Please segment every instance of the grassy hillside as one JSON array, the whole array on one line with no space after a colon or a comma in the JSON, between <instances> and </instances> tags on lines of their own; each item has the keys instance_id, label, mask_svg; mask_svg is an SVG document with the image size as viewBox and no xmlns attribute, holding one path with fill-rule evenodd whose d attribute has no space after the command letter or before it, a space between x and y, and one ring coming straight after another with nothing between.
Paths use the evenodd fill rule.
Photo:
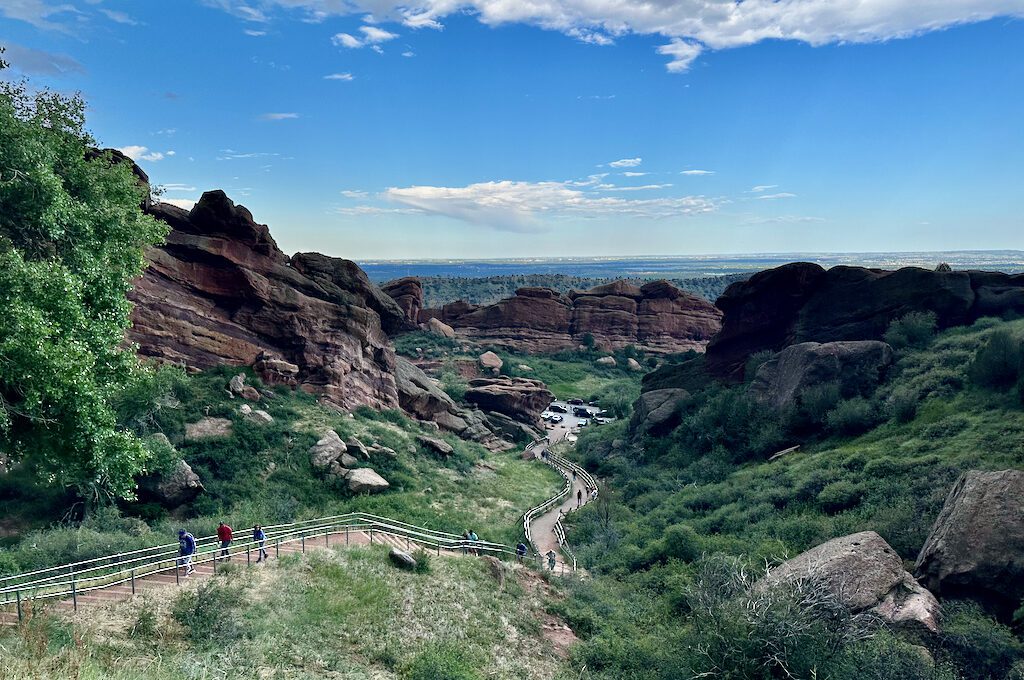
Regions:
<instances>
[{"instance_id":1,"label":"grassy hillside","mask_svg":"<svg viewBox=\"0 0 1024 680\"><path fill-rule=\"evenodd\" d=\"M745 400L742 386L729 388L709 384L683 405L683 423L668 436L629 442L622 424L586 433L579 442L583 460L606 477L613 492L575 516L570 536L596 579L577 590L566 613L588 639L578 652L580 661L603 678L688 677L718 667L717 677L771 677L768 646L734 644L740 638L754 639L772 622L749 615L759 596L741 585L766 567L831 538L864 530L878 531L911 566L954 480L963 470L1024 468L1024 405L1016 378L1000 367L995 384L985 374L985 349L1009 336L1020 348L1024 321L983 320L970 327L949 330L917 347L902 346L888 380L872 393L843 400L838 394L816 395L823 403L805 404L800 412L773 415ZM814 639L837 633L833 628L793 642L791 653L806 653L796 666L812 677L1017 678L1024 675L1024 642L970 604L947 603L944 634L924 643L937 663L922 665L907 642L882 634L831 649L817 649ZM781 612L761 602L778 626L799 619L797 610ZM766 454L797 444L802 449L769 463ZM731 627L731 643L723 649L713 630ZM864 669L865 658L885 659L885 668ZM744 663L764 662L755 676ZM618 604L629 593L630 606ZM624 638L636 643L624 649Z\"/></svg>"},{"instance_id":2,"label":"grassy hillside","mask_svg":"<svg viewBox=\"0 0 1024 680\"><path fill-rule=\"evenodd\" d=\"M212 580L167 587L69 621L41 615L21 629L0 630L0 657L6 661L0 676L11 680L83 678L137 679L224 678L314 678L440 680L468 680L525 678L554 679L573 677L543 635L545 584L511 567L502 587L481 559L431 558L426 573L403 572L389 565L384 547L321 550L305 556L293 555L259 568L225 568Z\"/></svg>"},{"instance_id":3,"label":"grassy hillside","mask_svg":"<svg viewBox=\"0 0 1024 680\"><path fill-rule=\"evenodd\" d=\"M363 510L455 533L471 527L484 539L509 542L519 539L521 512L552 495L561 481L549 468L521 460L517 450L499 454L417 423L401 413L359 409L350 416L320 405L314 397L282 387L256 405L271 414L275 422L265 425L249 422L238 412L243 400L229 398L225 386L235 371L225 369L166 380L160 388L140 399L148 408L133 407L140 433L164 432L201 479L206 489L196 500L171 512L153 502L123 503L119 507L90 512L81 524L70 520L82 507L35 484L26 469L0 477L0 506L9 534L6 549L0 549L0 571L11 572L175 540L177 527L186 526L197 535L212 533L222 519L237 528ZM316 471L310 464L308 450L328 427L345 439L356 436L367 446L377 443L395 450L396 455L373 454L359 465L371 466L391 483L391 489L376 496L354 495L340 482ZM229 418L233 433L225 438L194 442L184 442L184 425L206 416ZM444 438L456 451L444 460L415 441L419 433ZM259 385L251 375L247 382Z\"/></svg>"}]
</instances>

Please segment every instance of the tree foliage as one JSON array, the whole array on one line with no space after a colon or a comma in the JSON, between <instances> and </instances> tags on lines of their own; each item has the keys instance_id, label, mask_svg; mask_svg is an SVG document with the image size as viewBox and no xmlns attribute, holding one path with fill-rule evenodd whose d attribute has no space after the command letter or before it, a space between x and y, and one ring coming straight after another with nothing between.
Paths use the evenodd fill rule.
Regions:
<instances>
[{"instance_id":1,"label":"tree foliage","mask_svg":"<svg viewBox=\"0 0 1024 680\"><path fill-rule=\"evenodd\" d=\"M126 296L131 280L143 270L143 248L162 239L164 228L140 209L148 190L138 182L129 165L93 151L94 141L84 129L85 102L78 96L66 96L47 91L31 93L25 83L0 83L0 450L15 460L25 460L53 483L74 487L92 499L104 494L131 496L134 475L143 468L148 453L135 435L119 427L111 400L144 374L131 348L124 344L124 332L130 321L131 306Z\"/></svg>"}]
</instances>

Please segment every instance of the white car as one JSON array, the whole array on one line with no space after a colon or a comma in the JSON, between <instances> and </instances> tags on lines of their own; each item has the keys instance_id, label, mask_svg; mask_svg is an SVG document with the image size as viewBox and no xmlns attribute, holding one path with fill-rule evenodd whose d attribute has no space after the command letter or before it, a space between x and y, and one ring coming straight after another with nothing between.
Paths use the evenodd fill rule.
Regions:
<instances>
[{"instance_id":1,"label":"white car","mask_svg":"<svg viewBox=\"0 0 1024 680\"><path fill-rule=\"evenodd\" d=\"M550 411L544 411L541 415L542 420L547 421L551 419L555 414Z\"/></svg>"},{"instance_id":2,"label":"white car","mask_svg":"<svg viewBox=\"0 0 1024 680\"><path fill-rule=\"evenodd\" d=\"M550 422L555 423L559 423L563 421L563 417L562 416L557 414L553 414L550 419Z\"/></svg>"},{"instance_id":3,"label":"white car","mask_svg":"<svg viewBox=\"0 0 1024 680\"><path fill-rule=\"evenodd\" d=\"M577 442L578 438L575 434L571 433L569 433L565 436L566 441L573 442Z\"/></svg>"},{"instance_id":4,"label":"white car","mask_svg":"<svg viewBox=\"0 0 1024 680\"><path fill-rule=\"evenodd\" d=\"M580 427L584 427L588 426L590 422L588 418L583 418L578 421L577 426Z\"/></svg>"}]
</instances>

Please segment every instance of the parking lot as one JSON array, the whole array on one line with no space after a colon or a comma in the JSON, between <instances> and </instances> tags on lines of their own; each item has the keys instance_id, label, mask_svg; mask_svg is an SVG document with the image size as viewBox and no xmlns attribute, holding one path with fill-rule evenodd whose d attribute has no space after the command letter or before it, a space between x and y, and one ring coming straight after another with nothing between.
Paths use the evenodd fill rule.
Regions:
<instances>
[{"instance_id":1,"label":"parking lot","mask_svg":"<svg viewBox=\"0 0 1024 680\"><path fill-rule=\"evenodd\" d=\"M595 426L594 418L602 411L600 405L580 404L572 404L564 400L555 400L548 407L542 415L548 435L548 441L553 444L567 437L572 441L577 433L583 428ZM589 414L586 418L575 413L574 409L584 409ZM561 422L552 422L550 416L561 416ZM586 425L581 426L581 421L587 421Z\"/></svg>"}]
</instances>

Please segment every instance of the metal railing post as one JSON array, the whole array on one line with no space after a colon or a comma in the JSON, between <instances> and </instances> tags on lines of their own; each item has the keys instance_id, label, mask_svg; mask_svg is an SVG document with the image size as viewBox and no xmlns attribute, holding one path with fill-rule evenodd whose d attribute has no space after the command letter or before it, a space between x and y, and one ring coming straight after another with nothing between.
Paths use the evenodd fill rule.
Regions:
<instances>
[{"instance_id":1,"label":"metal railing post","mask_svg":"<svg viewBox=\"0 0 1024 680\"><path fill-rule=\"evenodd\" d=\"M174 564L175 581L177 585L180 585L180 560L176 560Z\"/></svg>"},{"instance_id":2,"label":"metal railing post","mask_svg":"<svg viewBox=\"0 0 1024 680\"><path fill-rule=\"evenodd\" d=\"M346 525L345 530L345 542L346 546L348 546L350 541L349 532L349 527L350 526Z\"/></svg>"},{"instance_id":3,"label":"metal railing post","mask_svg":"<svg viewBox=\"0 0 1024 680\"><path fill-rule=\"evenodd\" d=\"M136 595L135 576L135 571L136 570L132 569L130 574L131 582L131 589L132 595Z\"/></svg>"},{"instance_id":4,"label":"metal railing post","mask_svg":"<svg viewBox=\"0 0 1024 680\"><path fill-rule=\"evenodd\" d=\"M275 559L279 558L280 542L280 538L279 536L276 540L275 549Z\"/></svg>"},{"instance_id":5,"label":"metal railing post","mask_svg":"<svg viewBox=\"0 0 1024 680\"><path fill-rule=\"evenodd\" d=\"M18 618L19 622L23 620L23 615L22 604L20 594L20 590L16 590L15 593L17 605L17 610Z\"/></svg>"},{"instance_id":6,"label":"metal railing post","mask_svg":"<svg viewBox=\"0 0 1024 680\"><path fill-rule=\"evenodd\" d=\"M304 532L300 534L301 548L301 552L305 554L305 536Z\"/></svg>"},{"instance_id":7,"label":"metal railing post","mask_svg":"<svg viewBox=\"0 0 1024 680\"><path fill-rule=\"evenodd\" d=\"M329 541L330 527L328 527L325 531L325 547L329 547Z\"/></svg>"},{"instance_id":8,"label":"metal railing post","mask_svg":"<svg viewBox=\"0 0 1024 680\"><path fill-rule=\"evenodd\" d=\"M373 543L373 526L371 525L369 529L369 539L371 546Z\"/></svg>"},{"instance_id":9,"label":"metal railing post","mask_svg":"<svg viewBox=\"0 0 1024 680\"><path fill-rule=\"evenodd\" d=\"M246 549L247 566L251 564L251 548L247 544Z\"/></svg>"},{"instance_id":10,"label":"metal railing post","mask_svg":"<svg viewBox=\"0 0 1024 680\"><path fill-rule=\"evenodd\" d=\"M215 549L214 553L214 557L212 561L213 567L213 572L215 576L217 572L217 565L218 559L217 554Z\"/></svg>"},{"instance_id":11,"label":"metal railing post","mask_svg":"<svg viewBox=\"0 0 1024 680\"><path fill-rule=\"evenodd\" d=\"M77 613L77 596L76 583L75 578L72 572L71 585L71 591L73 603L73 610Z\"/></svg>"}]
</instances>

